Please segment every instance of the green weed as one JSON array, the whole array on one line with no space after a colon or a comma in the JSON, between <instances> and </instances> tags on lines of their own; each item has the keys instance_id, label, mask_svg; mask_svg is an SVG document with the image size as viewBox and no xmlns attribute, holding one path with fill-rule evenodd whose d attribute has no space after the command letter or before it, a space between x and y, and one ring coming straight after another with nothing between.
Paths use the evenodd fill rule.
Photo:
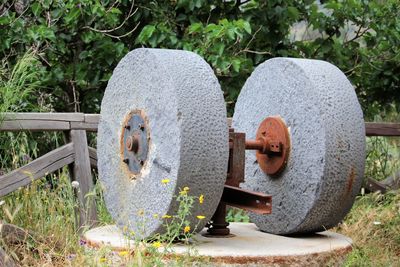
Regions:
<instances>
[{"instance_id":1,"label":"green weed","mask_svg":"<svg viewBox=\"0 0 400 267\"><path fill-rule=\"evenodd\" d=\"M348 215L345 221L336 229L341 233L347 235L353 239L353 250L348 257L345 266L397 266L400 261L400 196L399 192L389 192L384 195L376 193L358 197L352 210Z\"/></svg>"},{"instance_id":2,"label":"green weed","mask_svg":"<svg viewBox=\"0 0 400 267\"><path fill-rule=\"evenodd\" d=\"M24 54L11 69L7 65L7 60L2 60L0 68L0 114L4 112L9 112L20 111L30 105L29 101L26 101L30 93L40 86L40 72L38 69L39 64L36 57L36 52L30 50ZM0 116L0 123L2 118Z\"/></svg>"}]
</instances>

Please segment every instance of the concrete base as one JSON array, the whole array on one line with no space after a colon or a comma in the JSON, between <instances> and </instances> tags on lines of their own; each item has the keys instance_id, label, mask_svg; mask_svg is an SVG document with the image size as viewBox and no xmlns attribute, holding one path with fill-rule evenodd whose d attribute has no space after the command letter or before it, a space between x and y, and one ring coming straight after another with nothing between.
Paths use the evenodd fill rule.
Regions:
<instances>
[{"instance_id":1,"label":"concrete base","mask_svg":"<svg viewBox=\"0 0 400 267\"><path fill-rule=\"evenodd\" d=\"M231 223L229 226L234 237L226 238L210 238L197 234L193 243L197 256L208 258L217 265L221 264L226 265L249 265L298 266L317 266L328 263L333 266L339 265L344 260L347 253L351 251L352 239L339 234L327 231L310 235L294 236L289 237L274 235L262 232L252 223ZM134 241L127 239L115 225L110 225L91 229L85 233L84 237L90 246L98 247L106 245L115 250L121 250L132 249L134 246ZM172 249L175 254L187 254L189 247L182 244L175 244Z\"/></svg>"}]
</instances>

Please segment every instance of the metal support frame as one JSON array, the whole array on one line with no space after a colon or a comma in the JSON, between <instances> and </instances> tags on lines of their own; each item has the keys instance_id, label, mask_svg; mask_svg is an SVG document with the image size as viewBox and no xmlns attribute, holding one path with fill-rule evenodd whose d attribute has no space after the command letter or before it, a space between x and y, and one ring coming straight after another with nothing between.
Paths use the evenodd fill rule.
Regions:
<instances>
[{"instance_id":1,"label":"metal support frame","mask_svg":"<svg viewBox=\"0 0 400 267\"><path fill-rule=\"evenodd\" d=\"M226 182L221 200L213 216L207 225L208 229L206 234L203 236L210 237L229 237L233 236L228 228L229 224L226 220L226 206L230 206L254 212L260 214L270 214L272 205L272 196L261 193L247 190L239 188L240 183L244 182L245 154L245 149L254 149L254 146L248 147L248 143L253 144L253 141L248 142L245 138L245 133L234 132L234 128L229 128L229 158Z\"/></svg>"}]
</instances>

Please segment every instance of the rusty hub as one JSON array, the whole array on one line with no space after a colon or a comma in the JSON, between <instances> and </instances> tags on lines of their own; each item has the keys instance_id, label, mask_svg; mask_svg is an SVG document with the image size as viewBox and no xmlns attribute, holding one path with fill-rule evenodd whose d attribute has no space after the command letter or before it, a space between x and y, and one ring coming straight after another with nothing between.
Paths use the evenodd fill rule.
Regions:
<instances>
[{"instance_id":1,"label":"rusty hub","mask_svg":"<svg viewBox=\"0 0 400 267\"><path fill-rule=\"evenodd\" d=\"M267 175L277 175L283 170L287 163L290 147L290 139L288 130L283 120L278 116L271 116L263 120L259 126L256 136L256 140L246 140L246 149L250 149L257 150L256 155L257 160L260 167Z\"/></svg>"},{"instance_id":2,"label":"rusty hub","mask_svg":"<svg viewBox=\"0 0 400 267\"><path fill-rule=\"evenodd\" d=\"M121 154L123 163L127 166L128 170L133 174L138 174L141 170L145 163L147 158L149 147L149 132L147 128L147 124L145 115L143 111L137 110L128 114L125 119L120 141L121 145Z\"/></svg>"}]
</instances>

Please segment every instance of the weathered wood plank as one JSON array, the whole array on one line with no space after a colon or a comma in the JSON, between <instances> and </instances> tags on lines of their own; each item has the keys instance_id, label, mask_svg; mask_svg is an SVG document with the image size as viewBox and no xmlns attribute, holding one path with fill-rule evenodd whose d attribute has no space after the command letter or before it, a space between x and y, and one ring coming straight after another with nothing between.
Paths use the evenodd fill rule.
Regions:
<instances>
[{"instance_id":1,"label":"weathered wood plank","mask_svg":"<svg viewBox=\"0 0 400 267\"><path fill-rule=\"evenodd\" d=\"M34 112L30 112L28 113L3 113L5 122L6 121L21 120L28 120L61 121L68 121L66 122L75 121L81 121L81 122L85 121L85 114L83 113L46 113Z\"/></svg>"},{"instance_id":2,"label":"weathered wood plank","mask_svg":"<svg viewBox=\"0 0 400 267\"><path fill-rule=\"evenodd\" d=\"M18 266L11 257L6 254L4 250L0 247L0 266L5 267L14 267Z\"/></svg>"},{"instance_id":3,"label":"weathered wood plank","mask_svg":"<svg viewBox=\"0 0 400 267\"><path fill-rule=\"evenodd\" d=\"M366 131L366 135L369 136L400 136L400 123L381 123L367 122L365 123Z\"/></svg>"},{"instance_id":4,"label":"weathered wood plank","mask_svg":"<svg viewBox=\"0 0 400 267\"><path fill-rule=\"evenodd\" d=\"M92 168L97 168L97 150L95 148L89 147L88 148L89 150L90 164Z\"/></svg>"},{"instance_id":5,"label":"weathered wood plank","mask_svg":"<svg viewBox=\"0 0 400 267\"><path fill-rule=\"evenodd\" d=\"M16 120L12 121L6 121L0 122L0 131L22 131L26 130L33 131L52 131L69 130L70 128L70 122L66 121L60 121L42 120L44 121L38 120Z\"/></svg>"},{"instance_id":6,"label":"weathered wood plank","mask_svg":"<svg viewBox=\"0 0 400 267\"><path fill-rule=\"evenodd\" d=\"M367 178L365 186L367 192L375 192L379 191L382 193L386 193L387 191L400 189L400 171L397 172L397 173L384 179L385 180L378 181L372 178Z\"/></svg>"},{"instance_id":7,"label":"weathered wood plank","mask_svg":"<svg viewBox=\"0 0 400 267\"><path fill-rule=\"evenodd\" d=\"M33 181L57 170L68 164L72 163L74 160L74 147L72 143L69 143L50 152L34 160L26 165L0 177L0 197L14 191L23 186L29 185Z\"/></svg>"},{"instance_id":8,"label":"weathered wood plank","mask_svg":"<svg viewBox=\"0 0 400 267\"><path fill-rule=\"evenodd\" d=\"M381 181L388 189L389 190L396 190L400 189L400 171L399 171L393 175L388 177L382 181Z\"/></svg>"},{"instance_id":9,"label":"weathered wood plank","mask_svg":"<svg viewBox=\"0 0 400 267\"><path fill-rule=\"evenodd\" d=\"M71 130L84 130L93 132L97 132L98 127L98 123L79 122L78 122L71 122L70 125Z\"/></svg>"},{"instance_id":10,"label":"weathered wood plank","mask_svg":"<svg viewBox=\"0 0 400 267\"><path fill-rule=\"evenodd\" d=\"M387 189L385 185L382 183L371 178L367 178L365 185L365 188L367 192L375 192L379 191L383 194L384 193L386 193Z\"/></svg>"},{"instance_id":11,"label":"weathered wood plank","mask_svg":"<svg viewBox=\"0 0 400 267\"><path fill-rule=\"evenodd\" d=\"M94 123L98 124L100 119L100 114L84 114L84 121L88 123Z\"/></svg>"},{"instance_id":12,"label":"weathered wood plank","mask_svg":"<svg viewBox=\"0 0 400 267\"><path fill-rule=\"evenodd\" d=\"M90 163L89 149L87 144L87 140L86 131L82 130L71 130L69 138L74 145L75 156L75 160L72 165L73 173L72 180L79 181L79 187L76 191L77 196L79 201L79 207L78 214L79 212L78 225L80 228L85 225L90 226L96 224L97 218L95 200L93 196L88 195L93 191L94 187Z\"/></svg>"}]
</instances>

